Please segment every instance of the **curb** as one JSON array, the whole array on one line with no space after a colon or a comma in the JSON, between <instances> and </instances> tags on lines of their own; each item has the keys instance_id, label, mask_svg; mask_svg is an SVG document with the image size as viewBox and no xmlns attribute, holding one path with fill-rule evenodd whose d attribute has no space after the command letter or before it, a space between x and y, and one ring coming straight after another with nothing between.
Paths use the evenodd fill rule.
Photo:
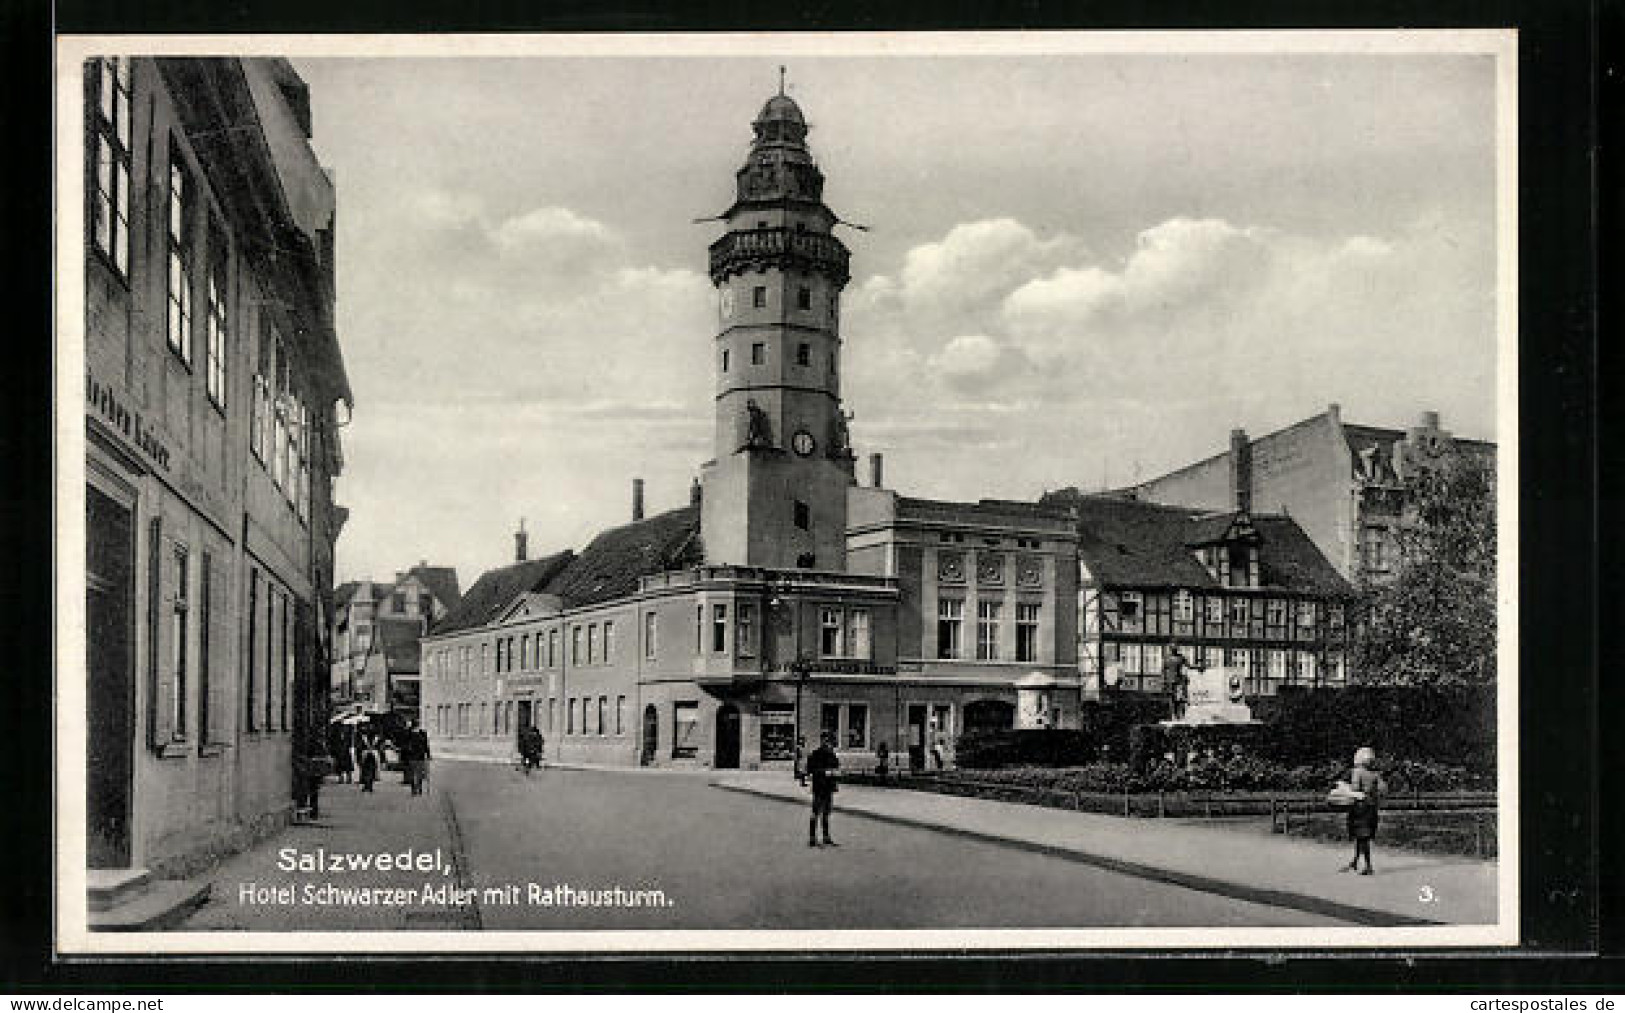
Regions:
<instances>
[{"instance_id":1,"label":"curb","mask_svg":"<svg viewBox=\"0 0 1625 1013\"><path fill-rule=\"evenodd\" d=\"M1450 923L1348 904L1312 895L1255 886L1095 854L1074 849L962 828L936 822L851 808L841 810L842 814L919 829L923 829L1072 861L1123 874L1263 905L1291 909L1373 927L1416 926L1436 926ZM801 806L802 800L741 785L732 785L713 781L710 787Z\"/></svg>"}]
</instances>

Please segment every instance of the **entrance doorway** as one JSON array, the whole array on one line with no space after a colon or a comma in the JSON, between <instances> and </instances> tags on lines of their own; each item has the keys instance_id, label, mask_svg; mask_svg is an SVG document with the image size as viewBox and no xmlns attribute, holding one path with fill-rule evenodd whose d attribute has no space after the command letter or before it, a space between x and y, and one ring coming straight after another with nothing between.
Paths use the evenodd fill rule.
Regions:
<instances>
[{"instance_id":1,"label":"entrance doorway","mask_svg":"<svg viewBox=\"0 0 1625 1013\"><path fill-rule=\"evenodd\" d=\"M515 724L516 740L523 736L525 732L533 726L533 703L529 700L518 700L517 705L517 720Z\"/></svg>"},{"instance_id":2,"label":"entrance doorway","mask_svg":"<svg viewBox=\"0 0 1625 1013\"><path fill-rule=\"evenodd\" d=\"M642 749L640 755L640 766L652 766L657 755L658 745L658 716L657 709L652 703L645 707L643 719Z\"/></svg>"},{"instance_id":3,"label":"entrance doorway","mask_svg":"<svg viewBox=\"0 0 1625 1013\"><path fill-rule=\"evenodd\" d=\"M95 488L86 486L87 543L86 590L87 708L87 863L90 868L127 868L131 859L132 753L134 728L133 622L134 553L131 510Z\"/></svg>"},{"instance_id":4,"label":"entrance doorway","mask_svg":"<svg viewBox=\"0 0 1625 1013\"><path fill-rule=\"evenodd\" d=\"M718 769L731 769L739 767L740 757L740 714L736 705L728 703L718 709L716 719L716 734L714 767Z\"/></svg>"}]
</instances>

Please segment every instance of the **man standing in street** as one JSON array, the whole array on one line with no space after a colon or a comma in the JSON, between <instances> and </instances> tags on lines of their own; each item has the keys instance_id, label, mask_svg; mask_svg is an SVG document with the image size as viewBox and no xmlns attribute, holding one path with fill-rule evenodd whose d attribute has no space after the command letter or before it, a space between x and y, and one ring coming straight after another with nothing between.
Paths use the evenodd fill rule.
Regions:
<instances>
[{"instance_id":1,"label":"man standing in street","mask_svg":"<svg viewBox=\"0 0 1625 1013\"><path fill-rule=\"evenodd\" d=\"M829 820L833 805L833 795L837 789L836 775L840 762L834 748L834 733L826 731L821 734L821 744L808 759L807 770L812 782L812 812L809 821L809 847L819 847L817 832L821 820L822 830L822 844L829 846L837 846L830 835Z\"/></svg>"},{"instance_id":2,"label":"man standing in street","mask_svg":"<svg viewBox=\"0 0 1625 1013\"><path fill-rule=\"evenodd\" d=\"M404 738L402 749L402 757L406 765L412 796L422 795L427 776L428 764L430 757L430 747L426 733L414 719Z\"/></svg>"}]
</instances>

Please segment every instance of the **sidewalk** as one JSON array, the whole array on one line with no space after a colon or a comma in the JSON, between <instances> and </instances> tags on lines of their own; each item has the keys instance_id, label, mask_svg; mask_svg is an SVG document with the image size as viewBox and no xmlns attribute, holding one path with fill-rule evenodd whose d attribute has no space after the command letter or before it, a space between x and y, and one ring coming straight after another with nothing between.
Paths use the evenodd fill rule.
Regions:
<instances>
[{"instance_id":1,"label":"sidewalk","mask_svg":"<svg viewBox=\"0 0 1625 1013\"><path fill-rule=\"evenodd\" d=\"M1120 872L1253 902L1311 912L1365 925L1492 924L1496 921L1497 864L1493 861L1383 849L1380 831L1374 849L1376 874L1370 877L1337 871L1348 861L1353 847L1271 833L1257 821L1207 821L1124 818L909 790L842 784L836 798L836 814L854 814L896 824L926 828L1053 855ZM806 805L811 797L784 772L727 773L712 779L716 788Z\"/></svg>"},{"instance_id":2,"label":"sidewalk","mask_svg":"<svg viewBox=\"0 0 1625 1013\"><path fill-rule=\"evenodd\" d=\"M450 796L435 790L432 774L425 796L413 797L397 771L386 771L372 793L362 793L359 784L325 783L320 794L321 819L315 823L293 825L200 877L212 884L211 900L178 928L183 931L448 930L479 927L477 903L459 903L455 891L467 886L466 861ZM329 864L385 854L397 857L407 852L430 868L335 870ZM307 868L286 870L277 867L291 853L307 857Z\"/></svg>"}]
</instances>

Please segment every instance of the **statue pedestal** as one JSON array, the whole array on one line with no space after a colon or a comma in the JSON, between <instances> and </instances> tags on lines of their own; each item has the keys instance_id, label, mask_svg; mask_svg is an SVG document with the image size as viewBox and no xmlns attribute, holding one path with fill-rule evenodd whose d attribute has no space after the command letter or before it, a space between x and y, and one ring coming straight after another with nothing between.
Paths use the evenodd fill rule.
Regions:
<instances>
[{"instance_id":1,"label":"statue pedestal","mask_svg":"<svg viewBox=\"0 0 1625 1013\"><path fill-rule=\"evenodd\" d=\"M1243 701L1245 681L1239 672L1216 667L1203 670L1189 670L1187 689L1187 704L1184 717L1159 723L1166 725L1202 726L1225 724L1255 724L1249 708Z\"/></svg>"}]
</instances>

